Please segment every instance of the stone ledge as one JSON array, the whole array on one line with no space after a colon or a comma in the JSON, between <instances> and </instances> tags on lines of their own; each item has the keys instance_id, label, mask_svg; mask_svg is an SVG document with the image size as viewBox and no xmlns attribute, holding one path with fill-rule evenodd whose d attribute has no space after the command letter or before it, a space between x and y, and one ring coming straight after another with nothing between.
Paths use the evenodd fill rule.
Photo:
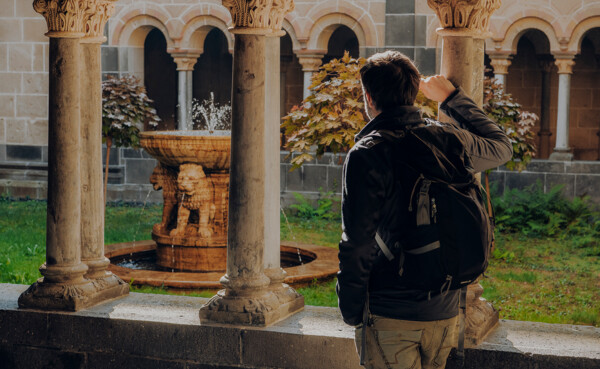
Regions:
<instances>
[{"instance_id":1,"label":"stone ledge","mask_svg":"<svg viewBox=\"0 0 600 369\"><path fill-rule=\"evenodd\" d=\"M343 324L336 308L308 307L304 311L268 328L255 328L200 324L198 312L200 307L208 299L162 295L131 294L127 297L75 313L51 312L17 309L17 298L28 286L22 285L0 284L0 363L19 363L13 367L41 368L53 361L68 360L77 368L97 368L100 355L116 359L109 364L111 368L131 367L132 363L149 363L153 367L216 368L359 368L353 341L353 329ZM576 368L583 369L600 367L600 328L581 326L509 321L501 321L500 327L486 338L485 342L477 347L466 349L466 368ZM458 368L457 362L450 358L447 368Z\"/></svg>"}]
</instances>

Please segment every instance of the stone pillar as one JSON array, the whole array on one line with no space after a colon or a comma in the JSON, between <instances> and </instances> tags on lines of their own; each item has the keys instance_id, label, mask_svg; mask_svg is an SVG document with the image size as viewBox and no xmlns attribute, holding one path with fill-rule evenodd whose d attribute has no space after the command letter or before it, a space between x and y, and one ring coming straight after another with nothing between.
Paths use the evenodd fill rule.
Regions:
<instances>
[{"instance_id":1,"label":"stone pillar","mask_svg":"<svg viewBox=\"0 0 600 369\"><path fill-rule=\"evenodd\" d=\"M299 62L302 66L302 70L304 74L304 81L303 88L304 86L303 98L306 99L310 94L310 88L312 75L316 72L318 72L319 68L321 65L324 54L320 53L311 53L309 54L303 53L298 55Z\"/></svg>"},{"instance_id":2,"label":"stone pillar","mask_svg":"<svg viewBox=\"0 0 600 369\"><path fill-rule=\"evenodd\" d=\"M225 288L200 309L200 318L203 323L222 323L265 326L280 320L303 308L304 298L286 285L282 284L278 265L273 265L272 281L265 272L265 253L268 237L266 228L268 219L272 219L272 215L265 212L279 211L279 206L274 209L267 194L268 186L278 182L271 172L270 146L266 142L267 138L277 137L280 126L271 124L272 112L267 102L278 101L278 96L271 96L272 90L268 88L278 84L279 74L267 69L279 61L279 52L273 53L273 39L284 34L281 30L283 16L294 8L293 0L284 0L259 7L252 0L223 0L223 4L231 12L234 25L230 30L235 34L233 69L231 149L227 259L227 274L220 280Z\"/></svg>"},{"instance_id":3,"label":"stone pillar","mask_svg":"<svg viewBox=\"0 0 600 369\"><path fill-rule=\"evenodd\" d=\"M494 73L494 77L498 82L503 85L504 91L506 91L506 80L508 73L508 69L511 64L511 55L502 54L500 55L490 55L490 59L491 59L490 63L493 68Z\"/></svg>"},{"instance_id":4,"label":"stone pillar","mask_svg":"<svg viewBox=\"0 0 600 369\"><path fill-rule=\"evenodd\" d=\"M550 155L550 137L552 134L550 131L550 116L551 78L551 74L554 64L553 59L550 55L549 57L543 57L540 61L540 66L542 70L541 99L540 124L540 129L538 133L539 138L538 157L544 159Z\"/></svg>"},{"instance_id":5,"label":"stone pillar","mask_svg":"<svg viewBox=\"0 0 600 369\"><path fill-rule=\"evenodd\" d=\"M466 92L470 94L474 101L481 106L483 101L483 76L484 62L483 57L484 39L489 36L488 29L489 19L492 13L500 7L500 0L477 0L468 2L457 2L453 0L428 0L428 6L434 10L440 21L442 27L436 31L442 36L442 58L441 73L455 84L462 87ZM467 298L467 309L465 327L467 343L474 345L479 344L492 329L498 324L499 318L498 313L491 304L481 297L483 290L480 284L469 286ZM439 119L446 122L452 121L441 113Z\"/></svg>"},{"instance_id":6,"label":"stone pillar","mask_svg":"<svg viewBox=\"0 0 600 369\"><path fill-rule=\"evenodd\" d=\"M193 128L190 119L191 102L192 98L193 88L191 85L192 81L188 76L193 72L197 59L200 55L180 54L172 54L177 65L178 77L178 130L190 130Z\"/></svg>"},{"instance_id":7,"label":"stone pillar","mask_svg":"<svg viewBox=\"0 0 600 369\"><path fill-rule=\"evenodd\" d=\"M550 156L550 160L569 161L573 160L573 155L569 143L569 125L570 103L570 88L572 68L575 63L571 54L564 56L557 56L555 62L558 68L559 81L558 92L557 129L556 127L556 142L554 150Z\"/></svg>"},{"instance_id":8,"label":"stone pillar","mask_svg":"<svg viewBox=\"0 0 600 369\"><path fill-rule=\"evenodd\" d=\"M83 277L88 271L88 266L81 261L81 155L82 151L81 138L81 54L80 39L84 36L85 30L94 27L94 20L103 2L87 0L76 0L67 2L56 0L35 0L33 4L35 11L43 15L48 24L49 50L48 185L47 210L46 261L39 269L43 276L19 297L19 307L52 310L66 310L75 311L103 301L105 296L96 289L96 285Z\"/></svg>"},{"instance_id":9,"label":"stone pillar","mask_svg":"<svg viewBox=\"0 0 600 369\"><path fill-rule=\"evenodd\" d=\"M186 95L187 115L186 119L188 124L188 130L194 130L193 113L193 70L189 70L186 72L186 76L187 82L186 80L187 91Z\"/></svg>"},{"instance_id":10,"label":"stone pillar","mask_svg":"<svg viewBox=\"0 0 600 369\"><path fill-rule=\"evenodd\" d=\"M108 19L114 12L114 5L112 1L104 1L97 4L97 12L90 19L85 38L81 39L81 101L81 140L82 147L81 156L81 253L82 261L89 267L85 277L94 283L98 291L106 299L123 296L129 294L129 286L113 273L106 270L110 262L104 253L104 206L102 165L102 98L101 75L101 45L105 40L103 33L104 27Z\"/></svg>"}]
</instances>

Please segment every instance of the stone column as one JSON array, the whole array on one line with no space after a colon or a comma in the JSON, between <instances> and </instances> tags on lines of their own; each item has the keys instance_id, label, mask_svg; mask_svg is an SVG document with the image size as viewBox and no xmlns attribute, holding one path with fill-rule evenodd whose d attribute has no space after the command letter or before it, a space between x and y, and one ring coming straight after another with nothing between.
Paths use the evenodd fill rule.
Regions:
<instances>
[{"instance_id":1,"label":"stone column","mask_svg":"<svg viewBox=\"0 0 600 369\"><path fill-rule=\"evenodd\" d=\"M556 127L556 142L554 150L550 156L550 160L569 161L573 160L573 155L569 143L569 125L570 103L570 88L572 68L575 63L572 55L565 55L563 56L556 56L556 64L558 68L559 81L558 92L557 129Z\"/></svg>"},{"instance_id":2,"label":"stone column","mask_svg":"<svg viewBox=\"0 0 600 369\"><path fill-rule=\"evenodd\" d=\"M80 73L81 103L81 218L81 253L82 260L89 268L85 277L93 281L98 291L106 299L127 295L129 291L129 286L113 273L106 270L111 261L104 256L104 206L102 165L102 98L101 75L101 45L105 40L103 33L104 27L108 19L114 12L114 6L113 1L100 1L96 8L97 12L91 17L86 28L86 36L81 39L81 69Z\"/></svg>"},{"instance_id":3,"label":"stone column","mask_svg":"<svg viewBox=\"0 0 600 369\"><path fill-rule=\"evenodd\" d=\"M90 17L97 13L98 1L76 0L67 2L56 0L35 0L33 4L34 10L45 17L48 25L49 49L48 183L47 212L46 261L39 269L43 276L19 297L19 307L55 310L78 310L102 301L103 296L98 293L93 283L84 277L89 268L81 260L81 151L81 87L80 83L81 57L80 39L84 36L85 29L90 26Z\"/></svg>"},{"instance_id":4,"label":"stone column","mask_svg":"<svg viewBox=\"0 0 600 369\"><path fill-rule=\"evenodd\" d=\"M317 72L322 63L322 59L325 54L319 53L301 53L303 54L298 54L299 62L302 66L302 70L304 74L303 93L303 98L306 99L310 94L309 88L311 84L311 79L313 74Z\"/></svg>"},{"instance_id":5,"label":"stone column","mask_svg":"<svg viewBox=\"0 0 600 369\"><path fill-rule=\"evenodd\" d=\"M189 121L190 115L193 86L191 86L192 81L189 77L190 73L193 73L194 67L199 56L200 55L180 54L172 54L177 65L177 69L179 78L178 81L178 130L192 130L192 121Z\"/></svg>"},{"instance_id":6,"label":"stone column","mask_svg":"<svg viewBox=\"0 0 600 369\"><path fill-rule=\"evenodd\" d=\"M490 63L493 68L494 73L494 77L498 82L503 85L504 91L506 91L506 80L508 73L508 69L511 64L511 55L502 54L500 55L490 55L491 60Z\"/></svg>"},{"instance_id":7,"label":"stone column","mask_svg":"<svg viewBox=\"0 0 600 369\"><path fill-rule=\"evenodd\" d=\"M234 26L230 31L235 34L233 69L231 149L227 259L227 274L220 280L225 288L200 309L200 322L254 325L269 325L303 308L304 299L288 286L281 283L281 273L274 266L273 281L265 274L265 252L267 239L266 222L271 216L267 211L279 211L279 207L273 210L266 195L268 185L276 180L269 171L271 162L268 156L266 139L271 136L271 130L278 134L280 126L269 124L271 115L267 101L278 101L278 96L271 96L272 90L267 87L278 84L279 75L268 68L279 61L279 54L267 47L274 38L284 34L281 30L283 16L294 8L293 0L284 0L259 7L253 0L223 0L223 4L231 12Z\"/></svg>"},{"instance_id":8,"label":"stone column","mask_svg":"<svg viewBox=\"0 0 600 369\"><path fill-rule=\"evenodd\" d=\"M539 140L538 157L544 159L550 155L550 137L552 134L550 131L550 108L551 86L550 84L551 74L554 64L553 58L550 56L540 58L540 66L542 70L541 99L540 122L540 131L538 132Z\"/></svg>"},{"instance_id":9,"label":"stone column","mask_svg":"<svg viewBox=\"0 0 600 369\"><path fill-rule=\"evenodd\" d=\"M428 5L436 12L442 27L436 31L442 36L442 59L441 72L456 85L461 87L470 94L474 101L481 106L483 101L483 74L484 62L483 57L484 39L489 36L488 29L489 19L492 13L500 7L500 0L477 0L473 1L437 0L428 0ZM473 345L479 344L492 329L498 324L499 318L498 313L491 304L481 297L484 288L479 284L469 286L467 297L467 309L465 327L466 342ZM451 122L450 118L441 114L439 119L446 122Z\"/></svg>"},{"instance_id":10,"label":"stone column","mask_svg":"<svg viewBox=\"0 0 600 369\"><path fill-rule=\"evenodd\" d=\"M187 110L187 115L186 119L188 124L188 130L194 130L193 113L193 70L187 70L186 75L187 83L186 81L187 91L186 96L187 102L186 100Z\"/></svg>"}]
</instances>

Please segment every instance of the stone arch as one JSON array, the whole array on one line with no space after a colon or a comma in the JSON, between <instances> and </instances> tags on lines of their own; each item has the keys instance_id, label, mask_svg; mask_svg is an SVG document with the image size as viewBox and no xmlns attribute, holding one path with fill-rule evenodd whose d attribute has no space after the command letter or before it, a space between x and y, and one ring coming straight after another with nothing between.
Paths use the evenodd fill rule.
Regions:
<instances>
[{"instance_id":1,"label":"stone arch","mask_svg":"<svg viewBox=\"0 0 600 369\"><path fill-rule=\"evenodd\" d=\"M573 54L579 54L581 51L581 44L587 32L595 28L600 28L600 16L594 16L588 18L584 20L576 26L573 30L569 39L569 43L567 47L567 51Z\"/></svg>"},{"instance_id":2,"label":"stone arch","mask_svg":"<svg viewBox=\"0 0 600 369\"><path fill-rule=\"evenodd\" d=\"M211 16L197 16L187 22L183 32L180 47L182 49L201 54L203 51L205 38L211 30L215 28L219 29L225 35L230 53L232 53L234 46L234 42L232 34L228 30L227 24L221 19Z\"/></svg>"},{"instance_id":3,"label":"stone arch","mask_svg":"<svg viewBox=\"0 0 600 369\"><path fill-rule=\"evenodd\" d=\"M365 33L360 23L353 18L345 14L337 13L328 14L317 20L311 29L307 48L311 50L320 50L327 51L328 41L335 30L342 25L346 26L352 30L358 39L360 49L362 54L365 47L369 46Z\"/></svg>"},{"instance_id":4,"label":"stone arch","mask_svg":"<svg viewBox=\"0 0 600 369\"><path fill-rule=\"evenodd\" d=\"M121 46L130 46L143 48L146 37L151 30L156 28L161 31L167 42L167 48L170 49L175 47L175 43L171 37L170 37L168 29L161 19L148 15L139 15L129 19L120 28L118 25L113 33L113 44Z\"/></svg>"},{"instance_id":5,"label":"stone arch","mask_svg":"<svg viewBox=\"0 0 600 369\"><path fill-rule=\"evenodd\" d=\"M293 49L294 51L299 50L302 48L297 36L296 30L292 22L290 22L286 17L283 22L283 30L285 30L290 37L291 41L292 41Z\"/></svg>"},{"instance_id":6,"label":"stone arch","mask_svg":"<svg viewBox=\"0 0 600 369\"><path fill-rule=\"evenodd\" d=\"M526 17L518 20L510 25L500 40L495 42L495 51L516 54L518 42L524 33L531 29L536 29L544 33L548 40L550 45L550 52L555 53L560 52L560 45L555 30L552 25L545 20L540 18L530 17Z\"/></svg>"}]
</instances>

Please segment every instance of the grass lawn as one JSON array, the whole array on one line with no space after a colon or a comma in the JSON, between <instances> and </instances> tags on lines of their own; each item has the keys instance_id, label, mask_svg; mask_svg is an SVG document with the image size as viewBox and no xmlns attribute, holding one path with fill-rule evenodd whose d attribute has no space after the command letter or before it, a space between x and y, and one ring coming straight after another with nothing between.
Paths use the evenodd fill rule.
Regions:
<instances>
[{"instance_id":1,"label":"grass lawn","mask_svg":"<svg viewBox=\"0 0 600 369\"><path fill-rule=\"evenodd\" d=\"M484 297L491 301L500 312L501 318L557 323L583 324L600 326L600 251L596 243L590 246L584 247L574 239L547 238L543 239L525 237L518 234L499 234L495 252L486 276L481 282L484 287ZM19 202L0 200L0 283L32 284L40 275L38 269L45 259L45 230L46 202L29 201ZM144 207L120 205L107 207L106 214L105 241L111 243L150 239L151 228L160 218L161 207L155 205ZM340 222L320 219L308 220L290 216L281 216L281 238L287 240L336 247L340 234ZM337 301L334 290L335 280L300 289L308 305L337 306ZM137 288L132 287L133 292L160 293L177 293L163 289L145 287ZM199 292L192 295L207 297L212 296L213 292Z\"/></svg>"}]
</instances>

